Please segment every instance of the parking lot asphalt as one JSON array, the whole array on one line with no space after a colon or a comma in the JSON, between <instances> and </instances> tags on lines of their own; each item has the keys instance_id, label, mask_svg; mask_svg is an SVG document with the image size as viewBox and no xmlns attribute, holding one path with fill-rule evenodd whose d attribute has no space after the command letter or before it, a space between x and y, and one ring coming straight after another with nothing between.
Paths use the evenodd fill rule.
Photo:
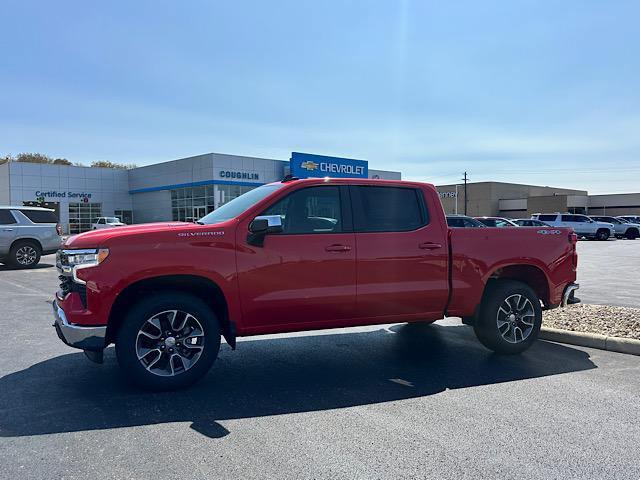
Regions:
<instances>
[{"instance_id":1,"label":"parking lot asphalt","mask_svg":"<svg viewBox=\"0 0 640 480\"><path fill-rule=\"evenodd\" d=\"M349 478L592 478L640 479L640 358L636 357L539 341L522 356L499 357L482 348L469 328L451 320L434 325L389 325L241 339L235 353L225 344L213 369L201 383L186 391L152 394L129 387L120 377L111 348L102 366L89 363L81 352L62 345L51 327L51 297L57 282L52 257L45 257L39 269L16 272L0 266L0 296L2 300L0 364L0 478L42 479L57 478Z\"/></svg>"},{"instance_id":2,"label":"parking lot asphalt","mask_svg":"<svg viewBox=\"0 0 640 480\"><path fill-rule=\"evenodd\" d=\"M577 296L586 303L612 305L640 308L640 239L636 240L582 241L578 242L579 261L578 266L578 281L581 285Z\"/></svg>"}]
</instances>

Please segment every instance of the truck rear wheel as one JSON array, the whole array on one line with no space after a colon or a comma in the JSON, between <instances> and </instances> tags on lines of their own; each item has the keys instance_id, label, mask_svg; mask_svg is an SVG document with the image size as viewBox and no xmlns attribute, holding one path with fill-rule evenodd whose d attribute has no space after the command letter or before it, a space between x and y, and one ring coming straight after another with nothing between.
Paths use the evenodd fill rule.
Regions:
<instances>
[{"instance_id":1,"label":"truck rear wheel","mask_svg":"<svg viewBox=\"0 0 640 480\"><path fill-rule=\"evenodd\" d=\"M116 339L116 353L119 364L123 372L133 383L151 390L171 390L185 387L195 382L207 373L217 357L220 346L220 328L218 320L212 310L201 300L194 296L178 292L163 292L146 298L138 303L127 313Z\"/></svg>"},{"instance_id":2,"label":"truck rear wheel","mask_svg":"<svg viewBox=\"0 0 640 480\"><path fill-rule=\"evenodd\" d=\"M474 324L474 330L477 337L484 346L498 353L505 354L515 354L526 350L537 338L542 324L542 311L539 299L534 291L527 285L521 282L512 280L497 280L488 285L480 310L480 314Z\"/></svg>"}]
</instances>

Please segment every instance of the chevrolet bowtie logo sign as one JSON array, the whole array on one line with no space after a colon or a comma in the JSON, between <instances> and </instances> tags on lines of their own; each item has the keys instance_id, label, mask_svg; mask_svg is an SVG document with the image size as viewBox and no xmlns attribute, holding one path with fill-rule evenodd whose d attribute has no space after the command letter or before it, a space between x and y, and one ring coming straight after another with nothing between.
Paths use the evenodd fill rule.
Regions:
<instances>
[{"instance_id":1,"label":"chevrolet bowtie logo sign","mask_svg":"<svg viewBox=\"0 0 640 480\"><path fill-rule=\"evenodd\" d=\"M318 169L319 165L319 164L312 161L305 161L301 163L301 168L311 171Z\"/></svg>"},{"instance_id":2,"label":"chevrolet bowtie logo sign","mask_svg":"<svg viewBox=\"0 0 640 480\"><path fill-rule=\"evenodd\" d=\"M361 160L327 156L296 152L292 152L290 160L290 172L293 177L302 178L324 178L328 177L339 178L368 178L368 165L366 161Z\"/></svg>"}]
</instances>

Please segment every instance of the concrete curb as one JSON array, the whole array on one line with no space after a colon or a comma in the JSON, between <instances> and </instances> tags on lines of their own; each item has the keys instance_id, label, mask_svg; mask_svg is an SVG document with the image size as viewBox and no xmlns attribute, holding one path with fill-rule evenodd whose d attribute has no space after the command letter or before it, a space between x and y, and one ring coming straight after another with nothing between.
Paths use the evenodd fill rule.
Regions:
<instances>
[{"instance_id":1,"label":"concrete curb","mask_svg":"<svg viewBox=\"0 0 640 480\"><path fill-rule=\"evenodd\" d=\"M605 350L615 352L636 355L640 356L640 340L608 336L584 332L578 332L544 327L540 331L539 338L545 340Z\"/></svg>"}]
</instances>

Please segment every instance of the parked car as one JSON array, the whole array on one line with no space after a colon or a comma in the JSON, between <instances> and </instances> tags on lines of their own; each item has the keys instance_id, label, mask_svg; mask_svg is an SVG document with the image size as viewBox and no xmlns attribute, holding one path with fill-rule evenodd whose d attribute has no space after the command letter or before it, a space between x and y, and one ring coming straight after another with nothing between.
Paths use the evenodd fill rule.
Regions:
<instances>
[{"instance_id":1,"label":"parked car","mask_svg":"<svg viewBox=\"0 0 640 480\"><path fill-rule=\"evenodd\" d=\"M524 218L522 219L516 219L512 222L521 227L548 227L551 226L539 220L529 218L529 219Z\"/></svg>"},{"instance_id":2,"label":"parked car","mask_svg":"<svg viewBox=\"0 0 640 480\"><path fill-rule=\"evenodd\" d=\"M572 228L579 237L583 237L591 239L595 239L603 241L607 240L614 235L614 228L613 224L606 222L598 222L585 215L579 214L567 214L554 213L550 214L533 214L532 218L542 221L550 226Z\"/></svg>"},{"instance_id":3,"label":"parked car","mask_svg":"<svg viewBox=\"0 0 640 480\"><path fill-rule=\"evenodd\" d=\"M474 218L488 227L496 227L501 228L518 227L515 223L505 218L497 217L476 217Z\"/></svg>"},{"instance_id":4,"label":"parked car","mask_svg":"<svg viewBox=\"0 0 640 480\"><path fill-rule=\"evenodd\" d=\"M221 334L233 349L239 336L397 322L432 322L445 316L457 316L473 326L480 343L497 352L510 355L526 350L537 338L542 318L542 306L549 309L575 301L577 255L575 234L566 228L546 232L524 228L502 229L448 228L437 191L431 184L384 180L315 178L302 180L293 179L257 187L204 216L198 223L154 223L85 232L67 239L56 259L62 282L53 304L56 332L65 343L84 350L88 358L101 363L103 349L113 342L121 369L133 382L151 389L174 389L190 384L206 374L218 355Z\"/></svg>"},{"instance_id":5,"label":"parked car","mask_svg":"<svg viewBox=\"0 0 640 480\"><path fill-rule=\"evenodd\" d=\"M474 218L462 215L446 215L447 226L454 228L485 228L485 225Z\"/></svg>"},{"instance_id":6,"label":"parked car","mask_svg":"<svg viewBox=\"0 0 640 480\"><path fill-rule=\"evenodd\" d=\"M639 224L640 224L640 216L628 215L624 215L622 216L617 217L623 219L624 219L632 223Z\"/></svg>"},{"instance_id":7,"label":"parked car","mask_svg":"<svg viewBox=\"0 0 640 480\"><path fill-rule=\"evenodd\" d=\"M599 222L604 222L613 224L615 237L618 238L637 239L640 235L640 226L631 223L625 222L621 220L611 216L591 216L592 219Z\"/></svg>"},{"instance_id":8,"label":"parked car","mask_svg":"<svg viewBox=\"0 0 640 480\"><path fill-rule=\"evenodd\" d=\"M92 229L94 230L107 228L111 228L125 226L125 223L121 222L119 218L115 217L99 217L96 222L92 224Z\"/></svg>"},{"instance_id":9,"label":"parked car","mask_svg":"<svg viewBox=\"0 0 640 480\"><path fill-rule=\"evenodd\" d=\"M33 267L39 263L41 255L54 253L61 246L61 229L54 210L36 207L6 206L0 206L0 262L13 266L23 268Z\"/></svg>"}]
</instances>

